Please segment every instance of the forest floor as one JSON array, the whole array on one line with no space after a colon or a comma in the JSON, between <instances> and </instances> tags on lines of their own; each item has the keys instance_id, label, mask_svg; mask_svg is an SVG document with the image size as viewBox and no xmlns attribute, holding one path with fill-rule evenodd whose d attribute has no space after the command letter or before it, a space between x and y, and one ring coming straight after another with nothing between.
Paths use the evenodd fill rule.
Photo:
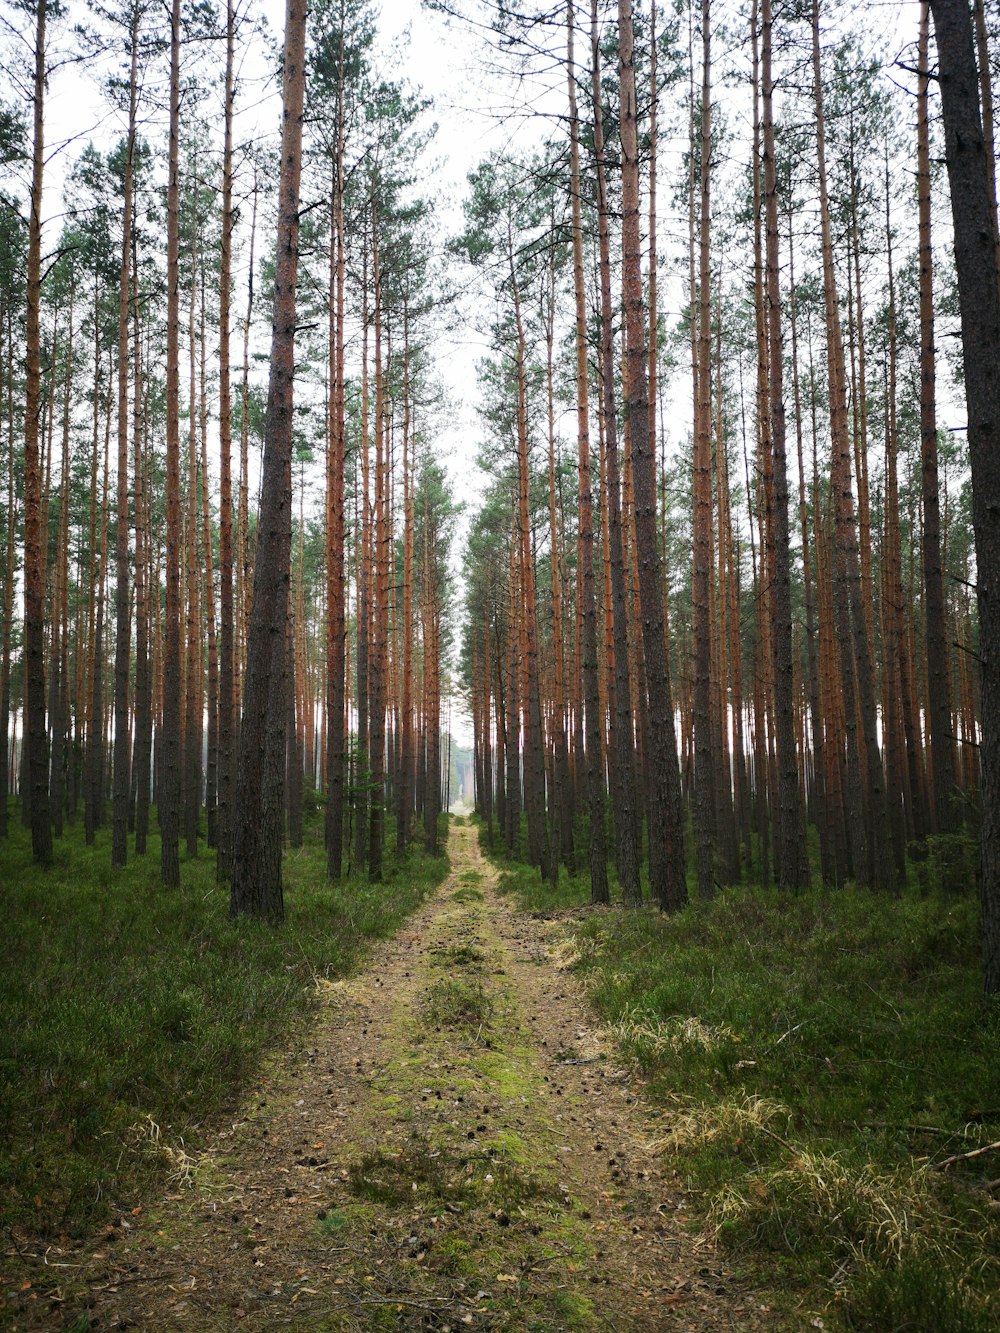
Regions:
<instances>
[{"instance_id":1,"label":"forest floor","mask_svg":"<svg viewBox=\"0 0 1000 1333\"><path fill-rule=\"evenodd\" d=\"M474 826L453 822L448 846L453 871L392 940L377 947L364 970L345 982L318 982L320 1008L299 1042L274 1059L236 1120L189 1156L175 1148L176 1170L165 1195L108 1228L102 1244L88 1254L49 1252L47 1265L67 1264L59 1301L25 1316L16 1328L109 1329L564 1329L705 1330L775 1328L776 1319L764 1298L748 1289L690 1217L678 1180L650 1146L658 1127L634 1070L620 1067L612 1040L597 1028L581 988L562 963L555 923L518 911L495 891L498 873L481 855Z\"/></svg>"}]
</instances>

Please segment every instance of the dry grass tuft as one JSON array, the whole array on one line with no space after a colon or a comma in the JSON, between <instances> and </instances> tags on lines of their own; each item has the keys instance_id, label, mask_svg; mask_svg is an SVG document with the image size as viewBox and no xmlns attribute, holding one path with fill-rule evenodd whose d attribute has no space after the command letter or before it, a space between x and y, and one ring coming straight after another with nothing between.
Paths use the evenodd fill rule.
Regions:
<instances>
[{"instance_id":1,"label":"dry grass tuft","mask_svg":"<svg viewBox=\"0 0 1000 1333\"><path fill-rule=\"evenodd\" d=\"M643 1013L627 1010L623 1018L613 1025L612 1032L616 1040L625 1048L633 1051L643 1059L658 1061L669 1055L676 1055L687 1049L693 1048L710 1053L726 1044L738 1040L737 1034L728 1026L710 1024L695 1016L673 1016L666 1020L659 1020Z\"/></svg>"},{"instance_id":2,"label":"dry grass tuft","mask_svg":"<svg viewBox=\"0 0 1000 1333\"><path fill-rule=\"evenodd\" d=\"M789 1109L777 1102L755 1096L747 1096L740 1099L721 1100L712 1106L699 1106L671 1117L669 1130L665 1137L650 1144L651 1150L659 1152L694 1152L723 1143L739 1143L755 1133L773 1133L771 1126L778 1124L787 1125L791 1115Z\"/></svg>"},{"instance_id":3,"label":"dry grass tuft","mask_svg":"<svg viewBox=\"0 0 1000 1333\"><path fill-rule=\"evenodd\" d=\"M867 1163L855 1168L840 1157L797 1147L785 1165L722 1187L712 1204L710 1215L723 1234L728 1226L756 1233L766 1240L773 1233L787 1240L792 1232L825 1239L831 1245L866 1261L897 1262L909 1251L925 1246L938 1247L941 1239L923 1224L934 1203L926 1172L921 1168L903 1168L889 1174Z\"/></svg>"}]
</instances>

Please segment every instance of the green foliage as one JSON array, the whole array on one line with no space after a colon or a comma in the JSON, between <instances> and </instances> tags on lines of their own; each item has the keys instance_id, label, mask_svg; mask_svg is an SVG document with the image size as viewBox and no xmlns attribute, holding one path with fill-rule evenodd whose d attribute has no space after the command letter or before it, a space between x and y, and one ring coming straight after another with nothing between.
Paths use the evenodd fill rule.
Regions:
<instances>
[{"instance_id":1,"label":"green foliage","mask_svg":"<svg viewBox=\"0 0 1000 1333\"><path fill-rule=\"evenodd\" d=\"M766 1280L811 1301L824 1291L849 1329L975 1333L997 1324L1000 1283L1000 1220L992 1200L998 1157L990 1153L938 1170L935 1163L1000 1139L1000 1013L981 1006L975 896L940 893L897 900L850 890L833 894L815 890L792 897L742 887L668 918L653 911L588 910L569 919L562 958L585 977L594 1006L647 1077L651 1096L667 1108L662 1146L667 1162L699 1197L722 1242L741 1249ZM585 885L564 878L557 894L527 867L515 866L504 875L501 886L532 910L579 908Z\"/></svg>"},{"instance_id":2,"label":"green foliage","mask_svg":"<svg viewBox=\"0 0 1000 1333\"><path fill-rule=\"evenodd\" d=\"M286 859L286 924L280 931L249 921L230 922L227 890L216 885L214 855L183 862L180 891L165 890L158 881L158 839L150 838L149 856L112 875L106 834L89 850L74 829L56 847L56 865L47 873L32 866L27 834L12 817L10 842L0 847L0 881L5 887L5 929L0 947L0 1219L5 1226L46 1234L82 1232L135 1202L143 1181L170 1166L169 1151L235 1100L266 1054L313 1005L319 980L343 975L356 966L369 939L388 936L447 872L447 858L387 856L384 883L372 886L362 875L329 885L321 837L307 828L306 846Z\"/></svg>"}]
</instances>

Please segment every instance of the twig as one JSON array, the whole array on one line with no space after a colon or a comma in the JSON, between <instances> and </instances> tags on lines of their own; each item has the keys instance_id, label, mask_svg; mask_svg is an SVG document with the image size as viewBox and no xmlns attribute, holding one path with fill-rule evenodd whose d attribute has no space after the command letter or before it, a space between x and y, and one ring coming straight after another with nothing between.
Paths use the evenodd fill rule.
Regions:
<instances>
[{"instance_id":1,"label":"twig","mask_svg":"<svg viewBox=\"0 0 1000 1333\"><path fill-rule=\"evenodd\" d=\"M800 1022L790 1028L785 1032L774 1042L764 1050L763 1054L767 1055L791 1035L802 1027L804 1023Z\"/></svg>"},{"instance_id":2,"label":"twig","mask_svg":"<svg viewBox=\"0 0 1000 1333\"><path fill-rule=\"evenodd\" d=\"M902 1016L897 1008L874 988L868 982L864 982L865 986L870 990L872 994L889 1008L894 1014L899 1022L903 1022Z\"/></svg>"},{"instance_id":3,"label":"twig","mask_svg":"<svg viewBox=\"0 0 1000 1333\"><path fill-rule=\"evenodd\" d=\"M935 1164L936 1169L942 1170L953 1164L963 1160L970 1160L1000 1149L1000 1140L968 1152L951 1156Z\"/></svg>"},{"instance_id":4,"label":"twig","mask_svg":"<svg viewBox=\"0 0 1000 1333\"><path fill-rule=\"evenodd\" d=\"M452 1303L448 1298L436 1298L441 1302L437 1305L430 1305L401 1297L392 1297L388 1298L379 1298L359 1299L358 1304L365 1306L380 1306L403 1305L432 1314L439 1314L442 1306L447 1307Z\"/></svg>"},{"instance_id":5,"label":"twig","mask_svg":"<svg viewBox=\"0 0 1000 1333\"><path fill-rule=\"evenodd\" d=\"M113 1279L104 1286L100 1287L94 1287L94 1291L103 1291L117 1288L123 1285L142 1283L148 1283L171 1279L177 1276L175 1271L161 1274L148 1276L127 1277L118 1279ZM96 1278L87 1280L89 1285L101 1280Z\"/></svg>"},{"instance_id":6,"label":"twig","mask_svg":"<svg viewBox=\"0 0 1000 1333\"><path fill-rule=\"evenodd\" d=\"M798 1151L793 1145L783 1138L763 1125L755 1127L762 1133L769 1137L790 1152L797 1155Z\"/></svg>"},{"instance_id":7,"label":"twig","mask_svg":"<svg viewBox=\"0 0 1000 1333\"><path fill-rule=\"evenodd\" d=\"M866 1129L884 1130L898 1132L932 1134L947 1137L968 1137L962 1130L951 1130L927 1125L909 1124L896 1125L886 1122L864 1122L862 1127Z\"/></svg>"}]
</instances>

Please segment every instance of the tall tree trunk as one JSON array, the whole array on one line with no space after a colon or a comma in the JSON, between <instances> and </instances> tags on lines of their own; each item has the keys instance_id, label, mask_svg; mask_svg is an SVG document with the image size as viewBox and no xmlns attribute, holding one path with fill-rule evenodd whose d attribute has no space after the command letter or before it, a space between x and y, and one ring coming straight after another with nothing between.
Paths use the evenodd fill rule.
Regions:
<instances>
[{"instance_id":1,"label":"tall tree trunk","mask_svg":"<svg viewBox=\"0 0 1000 1333\"><path fill-rule=\"evenodd\" d=\"M524 789L530 854L536 860L543 878L549 878L551 872L548 831L545 816L543 743L538 662L537 609L533 554L530 537L526 342L521 309L520 293L515 268L515 240L508 230L508 262L513 300L516 332L518 502L517 507L517 550L521 614L512 616L512 627L519 626L523 636L523 651L520 655L524 674L522 705L524 721Z\"/></svg>"},{"instance_id":2,"label":"tall tree trunk","mask_svg":"<svg viewBox=\"0 0 1000 1333\"><path fill-rule=\"evenodd\" d=\"M66 740L69 717L68 664L69 515L71 410L73 359L73 318L76 274L71 278L63 401L60 502L53 603L52 648L50 663L50 701L51 761L50 800L53 829L56 836L62 837L66 787Z\"/></svg>"},{"instance_id":3,"label":"tall tree trunk","mask_svg":"<svg viewBox=\"0 0 1000 1333\"><path fill-rule=\"evenodd\" d=\"M200 431L201 512L204 588L204 613L207 647L207 703L202 711L207 714L206 781L207 846L214 850L217 845L217 816L219 749L219 662L214 580L214 561L209 499L209 479L207 443L206 344L205 269L203 259L200 270L199 403Z\"/></svg>"},{"instance_id":4,"label":"tall tree trunk","mask_svg":"<svg viewBox=\"0 0 1000 1333\"><path fill-rule=\"evenodd\" d=\"M384 832L385 779L386 664L388 643L388 546L390 538L386 521L386 455L388 450L385 376L382 363L382 289L378 231L379 223L374 181L371 205L374 303L374 341L376 404L375 408L374 567L374 595L372 605L372 654L369 697L369 758L368 872L371 882L381 881Z\"/></svg>"},{"instance_id":5,"label":"tall tree trunk","mask_svg":"<svg viewBox=\"0 0 1000 1333\"><path fill-rule=\"evenodd\" d=\"M231 466L232 439L230 357L231 259L234 221L233 204L233 131L235 23L234 0L226 0L226 53L222 203L219 287L219 427L220 477L219 560L220 574L219 704L219 742L217 832L217 879L228 880L232 851L232 803L235 753L234 592L233 516Z\"/></svg>"},{"instance_id":6,"label":"tall tree trunk","mask_svg":"<svg viewBox=\"0 0 1000 1333\"><path fill-rule=\"evenodd\" d=\"M849 783L849 800L860 802L862 757L867 797L862 813L851 811L851 832L860 833L860 819L865 845L856 849L855 876L882 889L894 887L894 866L888 853L885 787L876 726L873 663L861 593L861 575L852 482L851 445L848 432L845 363L834 267L826 172L824 103L820 62L819 0L813 0L812 10L814 87L820 199L820 223L826 317L828 372L830 387L830 417L833 455L831 481L835 502L835 590L849 763L855 750L859 772ZM857 738L857 721L863 734Z\"/></svg>"},{"instance_id":7,"label":"tall tree trunk","mask_svg":"<svg viewBox=\"0 0 1000 1333\"><path fill-rule=\"evenodd\" d=\"M566 704L561 555L557 520L554 361L556 294L556 260L554 246L550 258L545 309L547 430L548 436L548 485L554 694L552 719L554 782L553 802L558 841L558 854L571 874L575 872L575 860L572 793L566 727ZM488 726L485 743L488 750ZM488 632L485 646L488 653Z\"/></svg>"},{"instance_id":8,"label":"tall tree trunk","mask_svg":"<svg viewBox=\"0 0 1000 1333\"><path fill-rule=\"evenodd\" d=\"M702 69L700 142L697 149L700 160L700 192L697 339L698 357L695 381L695 407L692 614L693 660L694 815L698 893L704 900L712 897L714 890L714 848L716 837L714 773L718 757L712 750L711 710L709 589L713 562L711 458L712 406L711 402L710 207L711 159L711 89L710 0L701 0Z\"/></svg>"},{"instance_id":9,"label":"tall tree trunk","mask_svg":"<svg viewBox=\"0 0 1000 1333\"><path fill-rule=\"evenodd\" d=\"M576 390L578 457L578 548L578 576L582 581L583 635L583 681L586 715L587 783L589 800L591 893L592 902L609 902L605 816L604 768L601 760L604 717L599 698L594 570L593 512L590 457L588 388L588 355L583 257L582 211L580 193L579 126L574 55L574 13L572 0L567 1L567 80L569 101L572 243L575 308Z\"/></svg>"},{"instance_id":10,"label":"tall tree trunk","mask_svg":"<svg viewBox=\"0 0 1000 1333\"><path fill-rule=\"evenodd\" d=\"M179 376L179 132L180 108L180 0L172 0L171 21L169 155L167 201L166 447L166 542L165 575L166 589L162 679L162 723L158 733L157 782L158 818L161 836L161 877L167 887L180 885L179 844L181 777L181 675L180 650L181 626L180 575Z\"/></svg>"},{"instance_id":11,"label":"tall tree trunk","mask_svg":"<svg viewBox=\"0 0 1000 1333\"><path fill-rule=\"evenodd\" d=\"M404 297L404 358L403 381L404 409L403 434L403 521L404 525L403 594L403 651L401 697L401 749L397 799L396 848L401 854L407 847L413 795L411 776L413 761L413 604L414 512L409 448L410 420L409 349L408 311Z\"/></svg>"},{"instance_id":12,"label":"tall tree trunk","mask_svg":"<svg viewBox=\"0 0 1000 1333\"><path fill-rule=\"evenodd\" d=\"M240 742L230 906L230 916L250 915L276 922L283 918L282 853L282 802L286 688L285 624L290 584L291 488L295 323L306 18L305 0L287 0L283 60L283 121L271 358L262 471L260 512Z\"/></svg>"},{"instance_id":13,"label":"tall tree trunk","mask_svg":"<svg viewBox=\"0 0 1000 1333\"><path fill-rule=\"evenodd\" d=\"M1000 375L1000 288L995 280L994 205L989 192L971 20L965 0L931 0L938 53L948 175L951 194L968 412L968 436L972 476L980 656L981 721L981 783L982 928L985 992L989 997L1000 993Z\"/></svg>"},{"instance_id":14,"label":"tall tree trunk","mask_svg":"<svg viewBox=\"0 0 1000 1333\"><path fill-rule=\"evenodd\" d=\"M128 381L129 357L129 295L130 291L133 171L137 93L139 9L135 7L131 13L130 39L129 113L123 185L122 238L118 318L117 417L116 594L116 635L114 701L113 809L111 862L115 866L124 866L127 860L128 816L130 790L129 683L131 650L129 586L129 499L128 476L129 442Z\"/></svg>"},{"instance_id":15,"label":"tall tree trunk","mask_svg":"<svg viewBox=\"0 0 1000 1333\"><path fill-rule=\"evenodd\" d=\"M10 788L10 768L12 756L9 747L10 717L10 678L14 599L15 557L15 521L16 515L14 473L14 365L11 348L10 326L8 313L8 355L7 359L8 419L8 453L6 521L6 550L2 623L0 643L0 837L7 837L9 822L8 800ZM2 322L0 322L0 339L2 339Z\"/></svg>"},{"instance_id":16,"label":"tall tree trunk","mask_svg":"<svg viewBox=\"0 0 1000 1333\"><path fill-rule=\"evenodd\" d=\"M936 359L934 314L929 110L929 8L925 0L921 8L917 66L920 71L917 99L917 156L918 254L920 316L920 400L922 533L921 546L926 626L925 630L928 714L933 781L934 828L945 833L954 826L955 753L952 732L952 700L941 545L936 408Z\"/></svg>"},{"instance_id":17,"label":"tall tree trunk","mask_svg":"<svg viewBox=\"0 0 1000 1333\"><path fill-rule=\"evenodd\" d=\"M639 177L632 11L631 0L618 0L623 206L623 285L628 373L628 416L635 495L636 542L649 715L647 766L650 784L649 868L651 892L663 910L674 910L686 902L680 787L672 699L665 638L660 556L656 518L655 456L649 429L645 325L643 309L639 215Z\"/></svg>"},{"instance_id":18,"label":"tall tree trunk","mask_svg":"<svg viewBox=\"0 0 1000 1333\"><path fill-rule=\"evenodd\" d=\"M615 394L614 311L612 300L610 246L610 214L605 156L597 0L591 0L591 89L597 181L601 330L601 372L608 500L608 537L614 640L615 703L616 715L611 771L616 849L616 868L626 907L641 904L640 862L640 834L635 775L634 719L631 703L632 689L623 536L616 398Z\"/></svg>"},{"instance_id":19,"label":"tall tree trunk","mask_svg":"<svg viewBox=\"0 0 1000 1333\"><path fill-rule=\"evenodd\" d=\"M135 554L136 655L135 676L133 783L135 794L135 849L137 855L145 855L149 813L152 721L152 694L149 653L152 578L149 563L150 526L148 520L148 503L145 486L144 441L145 419L141 386L141 345L140 340L138 275L135 234L133 229L133 305L132 312L134 383L133 400L133 435L136 545ZM155 591L158 603L159 589L156 584Z\"/></svg>"},{"instance_id":20,"label":"tall tree trunk","mask_svg":"<svg viewBox=\"0 0 1000 1333\"><path fill-rule=\"evenodd\" d=\"M341 36L336 118L336 156L333 168L333 214L331 232L331 398L327 469L326 550L327 610L327 666L326 723L327 801L325 831L328 877L340 878L343 855L344 800L346 780L345 722L346 665L344 472L345 464L344 320L345 270L344 239L344 179L343 40Z\"/></svg>"},{"instance_id":21,"label":"tall tree trunk","mask_svg":"<svg viewBox=\"0 0 1000 1333\"><path fill-rule=\"evenodd\" d=\"M196 203L192 206L189 306L189 387L188 472L185 536L186 620L185 714L183 750L184 775L183 779L184 829L188 858L197 857L202 783L203 693L203 659L201 637L199 562L197 553L198 515L197 501L198 480L195 317L197 284L197 237L199 220Z\"/></svg>"},{"instance_id":22,"label":"tall tree trunk","mask_svg":"<svg viewBox=\"0 0 1000 1333\"><path fill-rule=\"evenodd\" d=\"M41 541L42 482L39 459L40 388L41 372L40 310L41 290L41 213L44 161L44 98L46 83L46 24L49 0L38 0L36 12L33 113L32 173L28 227L26 336L25 349L26 396L24 431L25 705L32 849L35 862L48 866L53 855L49 805L49 761L46 715L44 644L45 554Z\"/></svg>"},{"instance_id":23,"label":"tall tree trunk","mask_svg":"<svg viewBox=\"0 0 1000 1333\"><path fill-rule=\"evenodd\" d=\"M776 858L778 885L789 890L800 888L803 866L800 794L794 725L792 622L785 413L784 397L777 188L773 110L772 36L773 26L771 0L762 0L762 88L766 254L766 295L769 353L769 414L773 480L773 512L768 530L772 546L771 644L773 662L778 773L779 839Z\"/></svg>"},{"instance_id":24,"label":"tall tree trunk","mask_svg":"<svg viewBox=\"0 0 1000 1333\"><path fill-rule=\"evenodd\" d=\"M370 494L368 340L369 336L368 281L368 238L363 243L364 256L362 284L364 305L362 335L361 400L361 512L356 526L357 600L356 632L357 644L357 729L354 789L355 795L355 861L359 867L365 865L367 853L369 783L369 717L372 577L372 544Z\"/></svg>"}]
</instances>

